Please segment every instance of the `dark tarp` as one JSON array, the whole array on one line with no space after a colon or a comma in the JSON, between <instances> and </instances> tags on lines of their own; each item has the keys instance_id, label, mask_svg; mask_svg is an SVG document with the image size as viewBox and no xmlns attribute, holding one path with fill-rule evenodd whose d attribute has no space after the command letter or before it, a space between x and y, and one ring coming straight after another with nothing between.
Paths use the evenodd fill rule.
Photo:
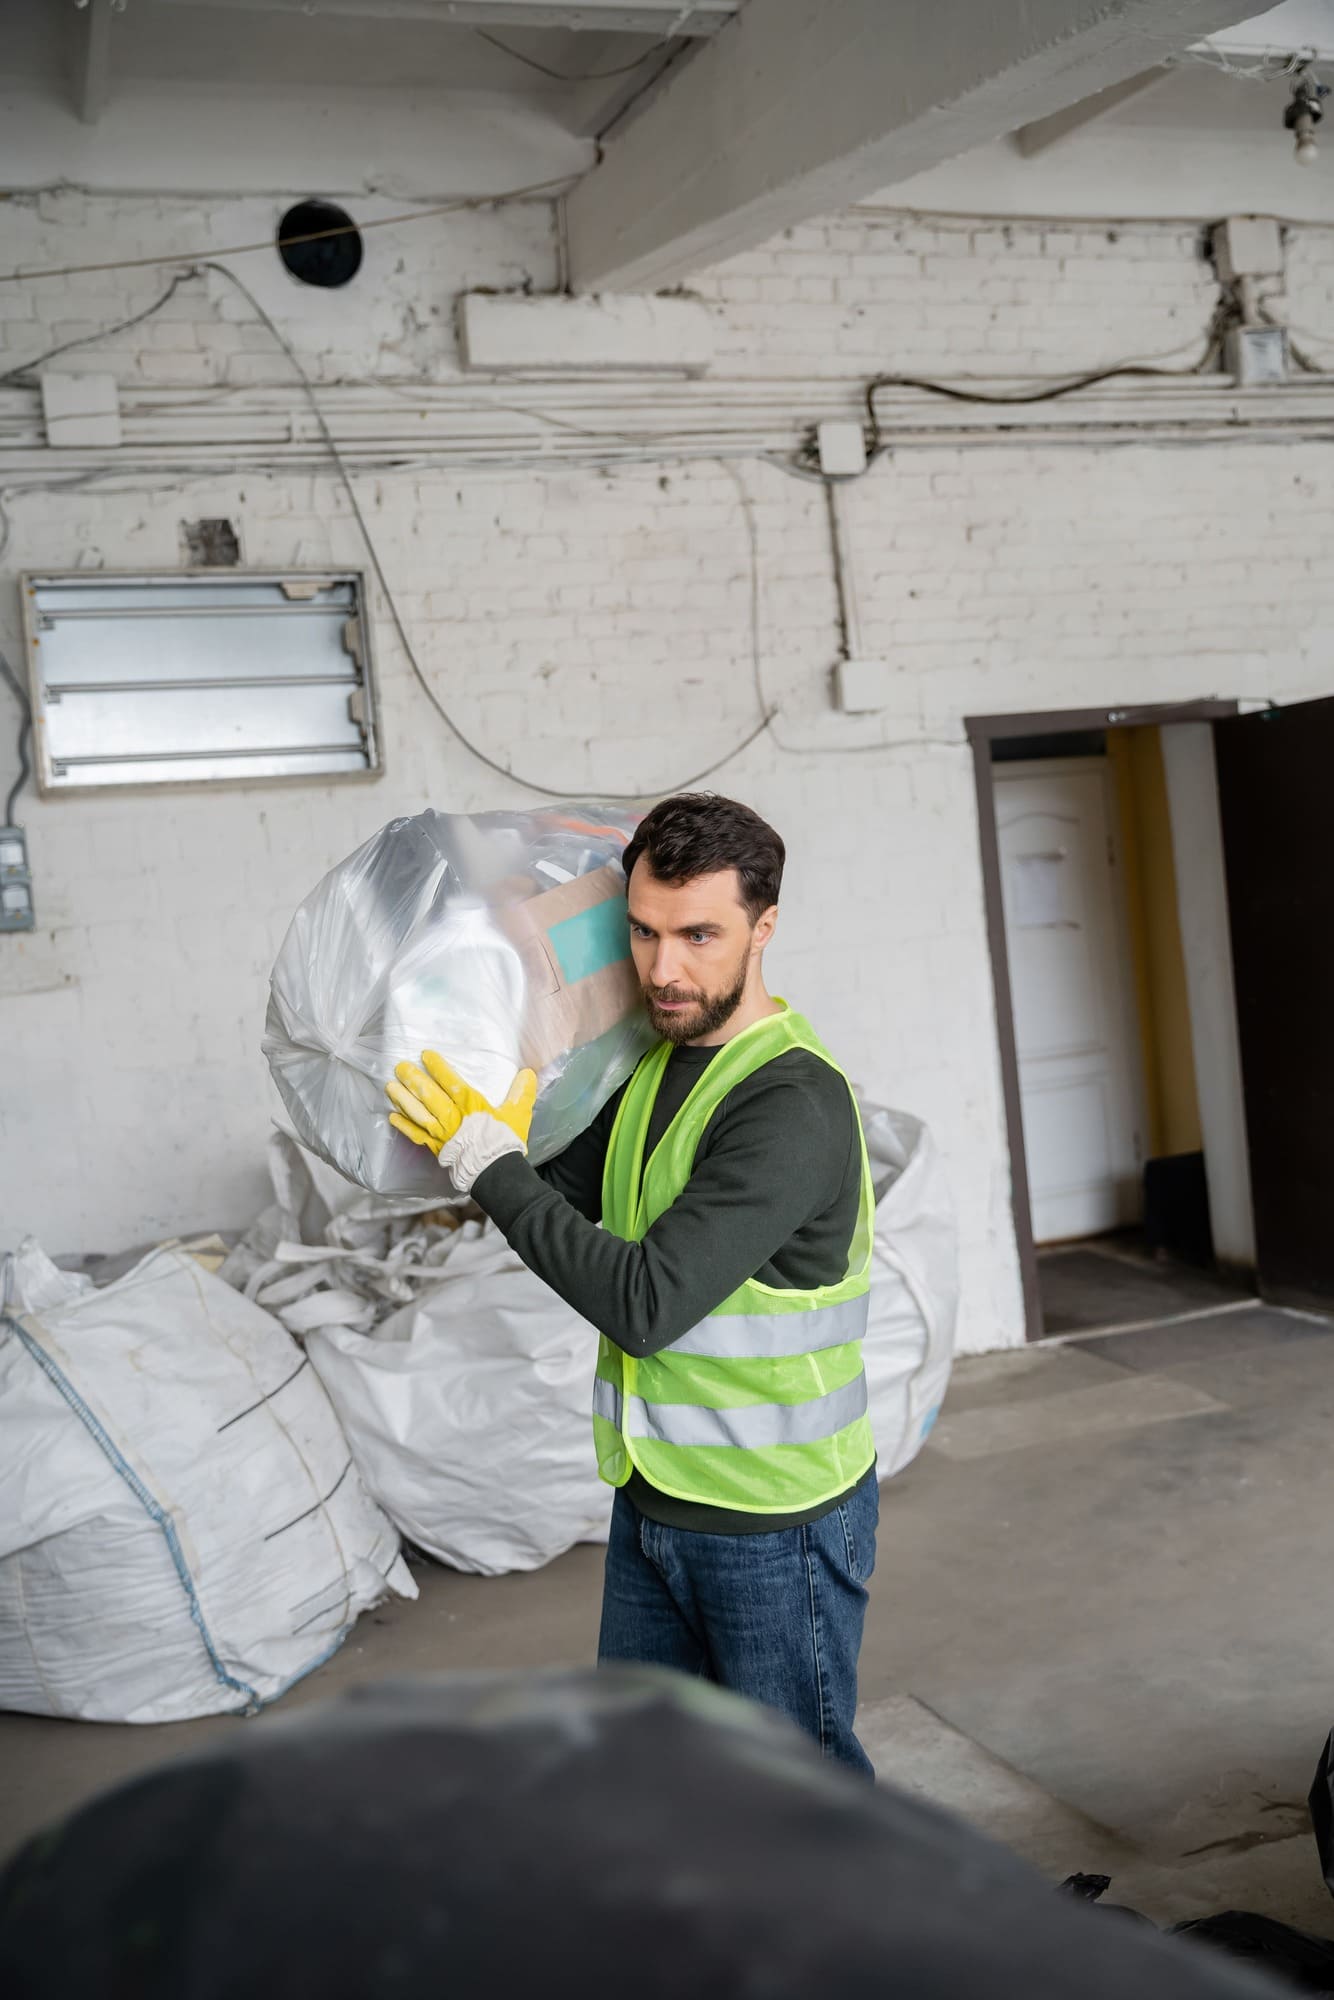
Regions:
<instances>
[{"instance_id":1,"label":"dark tarp","mask_svg":"<svg viewBox=\"0 0 1334 2000\"><path fill-rule=\"evenodd\" d=\"M631 1667L607 1672L450 1677L382 1683L326 1706L262 1718L99 1798L29 1844L0 1880L0 1988L9 2000L505 2000L512 1995L638 2000L1065 2000L1251 2000L1278 1990L1210 1955L1060 1898L1026 1865L938 1809L828 1765L792 1727L702 1681Z\"/></svg>"}]
</instances>

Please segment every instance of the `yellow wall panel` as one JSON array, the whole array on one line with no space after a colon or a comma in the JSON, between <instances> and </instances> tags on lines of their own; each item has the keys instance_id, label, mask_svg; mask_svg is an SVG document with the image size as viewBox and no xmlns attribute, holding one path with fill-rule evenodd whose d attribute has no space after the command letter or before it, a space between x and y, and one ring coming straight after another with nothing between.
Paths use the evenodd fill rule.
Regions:
<instances>
[{"instance_id":1,"label":"yellow wall panel","mask_svg":"<svg viewBox=\"0 0 1334 2000\"><path fill-rule=\"evenodd\" d=\"M1202 1143L1187 990L1179 920L1168 799L1159 732L1156 728L1108 730L1107 747L1115 778L1120 818L1127 904L1144 1056L1149 1117L1148 1150L1150 1157L1201 1150Z\"/></svg>"}]
</instances>

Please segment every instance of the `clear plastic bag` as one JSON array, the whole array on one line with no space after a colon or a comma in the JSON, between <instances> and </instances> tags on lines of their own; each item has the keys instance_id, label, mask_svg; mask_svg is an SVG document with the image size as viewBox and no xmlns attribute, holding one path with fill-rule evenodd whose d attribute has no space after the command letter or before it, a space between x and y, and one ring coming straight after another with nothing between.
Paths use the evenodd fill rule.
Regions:
<instances>
[{"instance_id":1,"label":"clear plastic bag","mask_svg":"<svg viewBox=\"0 0 1334 2000\"><path fill-rule=\"evenodd\" d=\"M430 811L392 821L326 876L293 918L273 971L263 1050L299 1140L348 1178L376 1194L409 1198L445 1193L438 1163L389 1126L384 1086L397 1064L435 1048L472 1084L493 1099L503 1097L519 1067L538 1071L539 1091L529 1150L535 1164L560 1152L584 1129L653 1041L630 953L621 856L638 817L596 804L573 803L527 812L451 815Z\"/></svg>"}]
</instances>

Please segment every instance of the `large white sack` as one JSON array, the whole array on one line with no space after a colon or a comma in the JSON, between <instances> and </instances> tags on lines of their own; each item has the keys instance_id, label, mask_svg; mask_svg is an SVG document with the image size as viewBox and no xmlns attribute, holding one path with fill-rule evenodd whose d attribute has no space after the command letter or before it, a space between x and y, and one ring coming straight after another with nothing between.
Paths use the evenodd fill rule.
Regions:
<instances>
[{"instance_id":1,"label":"large white sack","mask_svg":"<svg viewBox=\"0 0 1334 2000\"><path fill-rule=\"evenodd\" d=\"M891 1477L916 1457L943 1403L952 1363L958 1299L957 1246L952 1200L942 1165L926 1125L908 1113L863 1104L862 1113L877 1201L868 1325L864 1354L880 1480Z\"/></svg>"},{"instance_id":2,"label":"large white sack","mask_svg":"<svg viewBox=\"0 0 1334 2000\"><path fill-rule=\"evenodd\" d=\"M368 1332L332 1324L306 1335L306 1346L341 1418L367 1486L408 1540L453 1567L488 1574L537 1568L580 1540L604 1540L613 1493L597 1478L589 1413L597 1333L524 1266L494 1227L471 1224L462 1231L433 1290ZM925 1126L907 1113L862 1107L878 1203L865 1363L882 1480L914 1458L942 1401L951 1363L957 1296L953 1216L943 1172Z\"/></svg>"},{"instance_id":3,"label":"large white sack","mask_svg":"<svg viewBox=\"0 0 1334 2000\"><path fill-rule=\"evenodd\" d=\"M613 1495L597 1476L589 1414L598 1334L523 1264L494 1227L470 1223L461 1231L438 1285L421 1302L403 1307L368 1334L332 1324L307 1335L306 1348L338 1411L368 1489L411 1543L455 1568L491 1575L540 1567L579 1540L604 1538Z\"/></svg>"},{"instance_id":4,"label":"large white sack","mask_svg":"<svg viewBox=\"0 0 1334 2000\"><path fill-rule=\"evenodd\" d=\"M338 1648L359 1614L387 1595L416 1596L395 1530L362 1486L327 1395L300 1350L276 1320L171 1245L153 1252L122 1279L100 1291L57 1271L30 1242L8 1264L4 1319L0 1324L0 1708L105 1721L171 1721L222 1711L245 1711L276 1697Z\"/></svg>"}]
</instances>

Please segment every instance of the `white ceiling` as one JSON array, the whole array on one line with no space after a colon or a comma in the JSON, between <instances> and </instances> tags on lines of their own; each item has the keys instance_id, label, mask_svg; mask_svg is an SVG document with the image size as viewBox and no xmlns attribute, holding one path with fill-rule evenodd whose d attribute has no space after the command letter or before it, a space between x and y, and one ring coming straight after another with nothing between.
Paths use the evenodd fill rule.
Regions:
<instances>
[{"instance_id":1,"label":"white ceiling","mask_svg":"<svg viewBox=\"0 0 1334 2000\"><path fill-rule=\"evenodd\" d=\"M1311 52L1329 58L1334 57L1334 0L1282 0L1280 4L1253 18L1217 32L1208 38L1210 45L1243 58L1274 52Z\"/></svg>"},{"instance_id":2,"label":"white ceiling","mask_svg":"<svg viewBox=\"0 0 1334 2000\"><path fill-rule=\"evenodd\" d=\"M1273 133L1280 147L1292 147L1283 130L1283 112L1290 98L1291 82L1278 76L1264 81L1187 63L1164 72L1159 82L1106 115L1109 128L1127 131L1174 130L1180 133L1211 133L1221 138L1245 132Z\"/></svg>"},{"instance_id":3,"label":"white ceiling","mask_svg":"<svg viewBox=\"0 0 1334 2000\"><path fill-rule=\"evenodd\" d=\"M374 89L475 93L533 107L574 135L601 136L668 68L683 59L740 8L744 0L695 0L689 9L673 0L379 0L122 0L88 0L5 0L6 74L88 116L79 91L96 10L106 12L103 102L139 86L254 86L266 91ZM1258 85L1188 61L1161 84L1105 115L1111 130L1174 125L1183 130L1258 131L1281 124L1283 84ZM1285 0L1270 11L1210 38L1208 50L1241 68L1274 51L1315 49L1334 63L1334 0Z\"/></svg>"},{"instance_id":4,"label":"white ceiling","mask_svg":"<svg viewBox=\"0 0 1334 2000\"><path fill-rule=\"evenodd\" d=\"M1269 12L1225 29L1188 51L1166 51L1173 59L1144 78L1142 86L1110 101L1085 100L1050 144L1026 151L1023 133L1003 138L884 191L869 205L1001 214L1208 218L1230 212L1265 212L1318 222L1334 218L1334 113L1327 113L1315 166L1299 166L1284 118L1293 83L1281 70L1286 59L1311 58L1317 75L1334 84L1334 0L1285 0Z\"/></svg>"},{"instance_id":5,"label":"white ceiling","mask_svg":"<svg viewBox=\"0 0 1334 2000\"><path fill-rule=\"evenodd\" d=\"M0 104L0 179L17 188L63 181L134 191L244 192L300 185L336 196L372 191L430 198L541 184L584 173L596 159L595 140L624 131L626 115L652 103L658 81L687 63L747 0L698 0L688 15L672 0L212 0L73 0L0 0L6 26ZM1228 75L1163 45L1177 65L1155 72L1151 89L1084 108L1072 131L1033 158L1012 137L963 155L876 198L888 204L1027 213L1211 213L1239 205L1301 214L1334 212L1334 109L1316 171L1296 169L1282 120L1289 84ZM1285 0L1273 10L1210 38L1213 55L1244 69L1272 52L1328 50L1334 82L1334 0ZM903 0L884 0L887 33Z\"/></svg>"},{"instance_id":6,"label":"white ceiling","mask_svg":"<svg viewBox=\"0 0 1334 2000\"><path fill-rule=\"evenodd\" d=\"M68 85L78 74L96 7L106 7L110 87L146 82L258 84L268 87L390 87L485 92L581 111L591 91L613 97L651 77L669 53L686 51L694 39L717 29L737 8L741 0L698 0L691 10L659 0L585 0L581 5L527 4L527 0L278 0L126 0L122 12L99 0L80 8L74 0L6 0L6 71L54 89Z\"/></svg>"}]
</instances>

